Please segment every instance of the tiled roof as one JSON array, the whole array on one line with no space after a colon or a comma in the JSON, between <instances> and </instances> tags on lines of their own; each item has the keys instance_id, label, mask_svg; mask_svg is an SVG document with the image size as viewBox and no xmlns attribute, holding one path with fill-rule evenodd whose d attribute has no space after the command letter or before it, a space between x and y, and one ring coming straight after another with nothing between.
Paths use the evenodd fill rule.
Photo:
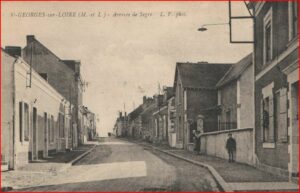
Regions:
<instances>
[{"instance_id":1,"label":"tiled roof","mask_svg":"<svg viewBox=\"0 0 300 193\"><path fill-rule=\"evenodd\" d=\"M140 106L135 109L128 115L132 121L133 120L135 119L143 112L143 108L141 104Z\"/></svg>"},{"instance_id":2,"label":"tiled roof","mask_svg":"<svg viewBox=\"0 0 300 193\"><path fill-rule=\"evenodd\" d=\"M224 76L217 84L216 87L221 87L236 79L240 77L240 76L245 70L246 69L252 64L252 53L250 53L231 67L230 69Z\"/></svg>"},{"instance_id":3,"label":"tiled roof","mask_svg":"<svg viewBox=\"0 0 300 193\"><path fill-rule=\"evenodd\" d=\"M182 82L182 86L185 88L204 88L210 89L214 88L217 83L224 75L230 68L233 64L209 63L203 62L199 63L177 63L175 79L174 87L176 84L178 77L178 72Z\"/></svg>"}]
</instances>

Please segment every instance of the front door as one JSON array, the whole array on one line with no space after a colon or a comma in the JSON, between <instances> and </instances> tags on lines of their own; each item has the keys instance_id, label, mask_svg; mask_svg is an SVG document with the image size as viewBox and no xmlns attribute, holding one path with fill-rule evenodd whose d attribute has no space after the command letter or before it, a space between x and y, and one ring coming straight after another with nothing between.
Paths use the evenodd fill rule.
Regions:
<instances>
[{"instance_id":1,"label":"front door","mask_svg":"<svg viewBox=\"0 0 300 193\"><path fill-rule=\"evenodd\" d=\"M33 108L33 112L32 127L32 160L37 160L38 158L38 154L37 150L38 152L37 143L37 109L35 108Z\"/></svg>"},{"instance_id":2,"label":"front door","mask_svg":"<svg viewBox=\"0 0 300 193\"><path fill-rule=\"evenodd\" d=\"M43 154L44 158L48 157L48 124L47 113L44 113L44 149Z\"/></svg>"}]
</instances>

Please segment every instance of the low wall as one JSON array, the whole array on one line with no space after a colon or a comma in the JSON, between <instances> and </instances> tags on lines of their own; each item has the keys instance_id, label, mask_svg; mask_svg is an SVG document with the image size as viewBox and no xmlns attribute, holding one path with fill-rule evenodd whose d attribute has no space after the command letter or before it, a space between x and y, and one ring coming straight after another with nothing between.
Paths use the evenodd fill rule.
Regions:
<instances>
[{"instance_id":1,"label":"low wall","mask_svg":"<svg viewBox=\"0 0 300 193\"><path fill-rule=\"evenodd\" d=\"M245 163L252 165L254 163L253 154L253 129L251 128L247 128L243 129L238 129L222 131L205 133L201 136L201 152L205 153L205 154L214 156L226 159L228 159L228 154L226 148L226 142L228 138L228 133L231 133L233 137L236 141L236 146L237 148L235 156L235 160L238 162Z\"/></svg>"}]
</instances>

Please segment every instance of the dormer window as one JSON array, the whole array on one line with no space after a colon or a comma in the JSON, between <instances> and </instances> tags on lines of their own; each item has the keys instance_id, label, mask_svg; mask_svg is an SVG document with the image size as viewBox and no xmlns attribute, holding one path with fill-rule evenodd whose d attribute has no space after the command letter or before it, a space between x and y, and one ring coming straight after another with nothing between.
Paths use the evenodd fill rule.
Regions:
<instances>
[{"instance_id":1,"label":"dormer window","mask_svg":"<svg viewBox=\"0 0 300 193\"><path fill-rule=\"evenodd\" d=\"M273 36L272 31L272 8L270 8L270 9L264 18L264 64L265 64L269 63L272 59L272 40Z\"/></svg>"}]
</instances>

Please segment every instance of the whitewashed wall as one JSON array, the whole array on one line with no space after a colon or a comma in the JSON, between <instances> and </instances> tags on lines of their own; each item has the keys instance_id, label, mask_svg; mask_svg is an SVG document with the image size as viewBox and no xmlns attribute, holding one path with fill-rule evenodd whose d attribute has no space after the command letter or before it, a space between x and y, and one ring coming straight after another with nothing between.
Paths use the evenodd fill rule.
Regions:
<instances>
[{"instance_id":1,"label":"whitewashed wall","mask_svg":"<svg viewBox=\"0 0 300 193\"><path fill-rule=\"evenodd\" d=\"M253 129L251 128L247 128L245 129L239 129L227 131L223 131L206 133L201 136L201 151L207 154L208 155L210 155L226 159L228 159L228 154L226 148L226 142L228 138L228 133L232 133L233 137L236 141L237 146L236 157L236 161L242 163L253 164Z\"/></svg>"}]
</instances>

